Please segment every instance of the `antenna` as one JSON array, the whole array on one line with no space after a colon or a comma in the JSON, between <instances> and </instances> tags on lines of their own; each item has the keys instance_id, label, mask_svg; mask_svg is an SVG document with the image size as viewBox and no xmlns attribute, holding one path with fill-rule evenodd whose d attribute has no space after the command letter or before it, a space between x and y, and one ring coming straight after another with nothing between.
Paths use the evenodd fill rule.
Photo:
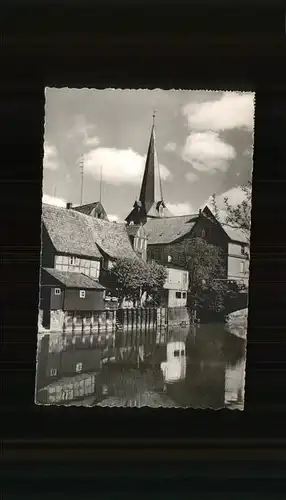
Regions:
<instances>
[{"instance_id":1,"label":"antenna","mask_svg":"<svg viewBox=\"0 0 286 500\"><path fill-rule=\"evenodd\" d=\"M99 200L101 204L102 196L102 166L101 164L100 171L100 191Z\"/></svg>"},{"instance_id":2,"label":"antenna","mask_svg":"<svg viewBox=\"0 0 286 500\"><path fill-rule=\"evenodd\" d=\"M56 198L56 193L57 189L55 185L54 190L53 197L54 199L54 203Z\"/></svg>"},{"instance_id":3,"label":"antenna","mask_svg":"<svg viewBox=\"0 0 286 500\"><path fill-rule=\"evenodd\" d=\"M81 155L79 167L80 167L81 181L81 190L80 201L80 205L84 204L83 203L83 190L84 172L84 157L85 156Z\"/></svg>"}]
</instances>

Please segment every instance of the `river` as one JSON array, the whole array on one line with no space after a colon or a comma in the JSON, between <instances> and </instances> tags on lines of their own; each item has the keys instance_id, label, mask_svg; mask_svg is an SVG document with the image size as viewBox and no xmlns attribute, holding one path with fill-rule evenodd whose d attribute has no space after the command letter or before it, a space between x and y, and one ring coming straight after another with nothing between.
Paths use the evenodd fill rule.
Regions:
<instances>
[{"instance_id":1,"label":"river","mask_svg":"<svg viewBox=\"0 0 286 500\"><path fill-rule=\"evenodd\" d=\"M246 350L246 341L227 331L224 324L215 323L182 328L170 328L164 331L128 332L118 332L97 338L89 336L70 338L58 333L45 335L39 339L35 399L37 404L72 404L94 406L131 406L209 408L214 409L227 408L243 410L244 404L244 389Z\"/></svg>"}]
</instances>

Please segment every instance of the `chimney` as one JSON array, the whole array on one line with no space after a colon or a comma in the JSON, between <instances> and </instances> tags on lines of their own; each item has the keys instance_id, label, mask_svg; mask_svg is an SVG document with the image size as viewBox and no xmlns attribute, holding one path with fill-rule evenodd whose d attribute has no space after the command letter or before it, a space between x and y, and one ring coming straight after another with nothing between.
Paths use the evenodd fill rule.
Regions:
<instances>
[{"instance_id":1,"label":"chimney","mask_svg":"<svg viewBox=\"0 0 286 500\"><path fill-rule=\"evenodd\" d=\"M71 209L72 207L72 203L70 202L69 201L66 205L66 209Z\"/></svg>"},{"instance_id":2,"label":"chimney","mask_svg":"<svg viewBox=\"0 0 286 500\"><path fill-rule=\"evenodd\" d=\"M199 216L200 216L202 212L200 208L199 211Z\"/></svg>"}]
</instances>

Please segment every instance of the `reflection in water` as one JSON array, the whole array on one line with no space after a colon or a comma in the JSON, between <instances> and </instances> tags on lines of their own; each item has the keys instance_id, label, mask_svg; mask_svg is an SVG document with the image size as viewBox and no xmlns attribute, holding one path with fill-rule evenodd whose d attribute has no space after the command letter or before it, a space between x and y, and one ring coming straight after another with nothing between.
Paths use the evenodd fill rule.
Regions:
<instances>
[{"instance_id":1,"label":"reflection in water","mask_svg":"<svg viewBox=\"0 0 286 500\"><path fill-rule=\"evenodd\" d=\"M171 342L173 341L167 343L167 361L161 363L161 369L163 373L164 381L167 383L171 383L180 380L184 379L186 375L186 347L185 342Z\"/></svg>"},{"instance_id":2,"label":"reflection in water","mask_svg":"<svg viewBox=\"0 0 286 500\"><path fill-rule=\"evenodd\" d=\"M42 404L76 404L110 406L155 406L211 408L216 409L225 407L243 409L244 397L245 341L227 332L223 324L210 324L187 328L174 328L162 331L120 332L100 336L90 335L69 336L57 334L45 335L39 339L36 385L36 402Z\"/></svg>"}]
</instances>

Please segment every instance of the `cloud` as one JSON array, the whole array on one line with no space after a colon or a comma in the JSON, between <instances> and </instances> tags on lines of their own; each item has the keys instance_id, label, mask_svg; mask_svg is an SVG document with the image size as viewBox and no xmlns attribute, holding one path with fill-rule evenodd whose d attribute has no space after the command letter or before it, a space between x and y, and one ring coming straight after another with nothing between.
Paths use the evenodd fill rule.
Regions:
<instances>
[{"instance_id":1,"label":"cloud","mask_svg":"<svg viewBox=\"0 0 286 500\"><path fill-rule=\"evenodd\" d=\"M55 170L57 169L59 165L58 152L55 146L52 145L45 141L44 145L44 149L43 168L46 169L51 170Z\"/></svg>"},{"instance_id":2,"label":"cloud","mask_svg":"<svg viewBox=\"0 0 286 500\"><path fill-rule=\"evenodd\" d=\"M249 148L247 149L243 152L243 155L251 158L253 154L253 150Z\"/></svg>"},{"instance_id":3,"label":"cloud","mask_svg":"<svg viewBox=\"0 0 286 500\"><path fill-rule=\"evenodd\" d=\"M64 199L51 196L52 195L43 194L42 199L42 203L62 207L66 207L66 202Z\"/></svg>"},{"instance_id":4,"label":"cloud","mask_svg":"<svg viewBox=\"0 0 286 500\"><path fill-rule=\"evenodd\" d=\"M194 210L190 203L186 202L182 203L180 203L174 204L170 203L166 204L168 209L170 210L173 215L186 215L193 214L194 212Z\"/></svg>"},{"instance_id":5,"label":"cloud","mask_svg":"<svg viewBox=\"0 0 286 500\"><path fill-rule=\"evenodd\" d=\"M236 151L231 145L225 142L219 137L217 133L210 131L204 132L193 133L188 136L184 147L182 151L182 158L191 164L193 168L201 172L212 173L219 171L226 172L228 169L229 161L236 157Z\"/></svg>"},{"instance_id":6,"label":"cloud","mask_svg":"<svg viewBox=\"0 0 286 500\"><path fill-rule=\"evenodd\" d=\"M79 151L85 148L95 147L99 145L100 141L98 137L93 134L96 128L96 125L88 122L85 117L85 116L80 114L74 117L74 123L71 128L67 131L66 137L69 141L73 141L73 143L77 145L77 150Z\"/></svg>"},{"instance_id":7,"label":"cloud","mask_svg":"<svg viewBox=\"0 0 286 500\"><path fill-rule=\"evenodd\" d=\"M199 176L193 172L187 172L185 175L186 180L189 182L194 182L198 180L199 178Z\"/></svg>"},{"instance_id":8,"label":"cloud","mask_svg":"<svg viewBox=\"0 0 286 500\"><path fill-rule=\"evenodd\" d=\"M223 222L225 221L226 213L225 209L224 200L227 196L228 201L231 206L235 207L242 202L245 198L245 194L241 188L241 187L237 186L217 196L216 197L216 203L218 208L220 220ZM212 202L211 204L212 197L210 196L206 201L200 208L203 209L207 205L213 212Z\"/></svg>"},{"instance_id":9,"label":"cloud","mask_svg":"<svg viewBox=\"0 0 286 500\"><path fill-rule=\"evenodd\" d=\"M107 216L110 222L123 223L124 221L120 219L120 217L118 215L114 214L107 214Z\"/></svg>"},{"instance_id":10,"label":"cloud","mask_svg":"<svg viewBox=\"0 0 286 500\"><path fill-rule=\"evenodd\" d=\"M200 103L188 103L183 109L183 113L187 118L190 129L195 130L206 130L219 131L228 130L236 128L240 128L252 131L254 123L254 93L225 92L220 99L207 101Z\"/></svg>"},{"instance_id":11,"label":"cloud","mask_svg":"<svg viewBox=\"0 0 286 500\"><path fill-rule=\"evenodd\" d=\"M176 145L174 142L169 142L164 148L165 151L169 152L173 152L175 151L177 146Z\"/></svg>"},{"instance_id":12,"label":"cloud","mask_svg":"<svg viewBox=\"0 0 286 500\"><path fill-rule=\"evenodd\" d=\"M99 178L101 166L102 166L102 180L114 185L127 184L137 185L141 182L145 164L145 158L131 149L122 150L113 148L98 148L92 150L85 155L85 170L97 178ZM160 164L160 172L163 180L167 180L171 179L171 175L169 171L165 166Z\"/></svg>"},{"instance_id":13,"label":"cloud","mask_svg":"<svg viewBox=\"0 0 286 500\"><path fill-rule=\"evenodd\" d=\"M94 137L90 137L85 140L85 143L84 143L86 147L94 147L99 145L100 143L100 141L98 137L96 136L92 136Z\"/></svg>"}]
</instances>

